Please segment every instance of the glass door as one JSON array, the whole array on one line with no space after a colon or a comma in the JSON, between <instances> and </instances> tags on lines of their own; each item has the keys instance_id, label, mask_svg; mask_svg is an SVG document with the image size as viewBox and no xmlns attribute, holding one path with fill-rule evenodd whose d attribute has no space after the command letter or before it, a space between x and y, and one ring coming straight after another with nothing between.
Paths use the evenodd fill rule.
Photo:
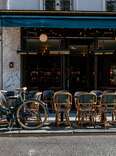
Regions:
<instances>
[{"instance_id":1,"label":"glass door","mask_svg":"<svg viewBox=\"0 0 116 156\"><path fill-rule=\"evenodd\" d=\"M28 86L28 88L33 89L37 89L41 90L50 89L58 90L62 89L62 84L64 77L63 79L62 72L61 57L59 56L54 56L46 55L48 56L37 55L33 56L35 55L25 55L23 56L22 57L22 84Z\"/></svg>"},{"instance_id":2,"label":"glass door","mask_svg":"<svg viewBox=\"0 0 116 156\"><path fill-rule=\"evenodd\" d=\"M69 85L69 89L74 93L76 91L89 91L93 89L94 87L94 64L93 57L91 54L90 56L86 55L85 56L81 55L73 55L71 56L70 57L70 74Z\"/></svg>"}]
</instances>

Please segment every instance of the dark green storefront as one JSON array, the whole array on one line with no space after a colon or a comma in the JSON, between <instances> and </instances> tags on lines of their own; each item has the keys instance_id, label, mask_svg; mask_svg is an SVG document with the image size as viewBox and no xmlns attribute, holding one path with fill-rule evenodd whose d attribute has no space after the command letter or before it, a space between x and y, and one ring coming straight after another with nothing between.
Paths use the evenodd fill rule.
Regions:
<instances>
[{"instance_id":1,"label":"dark green storefront","mask_svg":"<svg viewBox=\"0 0 116 156\"><path fill-rule=\"evenodd\" d=\"M32 88L40 87L43 90L47 88L60 89L67 89L73 92L77 90L82 90L103 89L108 87L111 88L115 88L116 84L115 83L111 84L109 79L113 77L115 81L115 75L112 74L113 69L115 71L116 58L115 57L115 46L114 49L101 49L97 46L99 38L105 40L105 36L107 40L114 40L115 38L116 22L116 18L115 13L91 12L87 13L83 12L51 12L29 11L0 11L0 24L1 28L4 27L19 27L24 30L29 31L35 31L35 29L40 32L40 30L48 35L48 40L51 38L56 40L61 37L61 40L65 41L66 49L60 50L61 52L65 50L64 54L52 55L48 54L43 56L43 55L39 53L31 55L29 51L27 51L27 54L21 55L22 65L22 69L21 74L22 79L21 81L22 85L31 85ZM34 71L38 78L38 72L37 70L43 70L49 75L40 76L39 78L44 79L46 78L46 81L41 80L37 80L37 78L33 78L34 82L30 81L29 75ZM77 44L79 46L81 45L82 47L78 50L73 49L69 50L67 44L71 45L71 46ZM88 46L87 53L81 53L80 49L84 50L83 46ZM18 52L21 54L27 49L21 47L21 48ZM54 73L55 67L58 71L59 76ZM50 69L54 67L54 70L51 71L51 77L49 74ZM56 38L52 36L53 32L57 34ZM52 31L51 35L49 38L49 32ZM50 66L46 72L48 64ZM106 53L110 50L112 53ZM26 75L25 71L29 71ZM66 34L64 36L63 30ZM82 32L78 34L80 30ZM75 44L72 44L74 40ZM70 53L66 53L67 50Z\"/></svg>"}]
</instances>

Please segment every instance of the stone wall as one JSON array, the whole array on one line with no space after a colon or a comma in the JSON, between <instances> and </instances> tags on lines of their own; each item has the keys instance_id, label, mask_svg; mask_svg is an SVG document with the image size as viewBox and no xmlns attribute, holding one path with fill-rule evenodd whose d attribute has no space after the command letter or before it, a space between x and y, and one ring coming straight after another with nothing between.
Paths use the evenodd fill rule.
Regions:
<instances>
[{"instance_id":1,"label":"stone wall","mask_svg":"<svg viewBox=\"0 0 116 156\"><path fill-rule=\"evenodd\" d=\"M8 9L15 10L39 10L40 8L40 3L43 3L39 0L33 0L35 1L31 0L9 0L8 3Z\"/></svg>"},{"instance_id":2,"label":"stone wall","mask_svg":"<svg viewBox=\"0 0 116 156\"><path fill-rule=\"evenodd\" d=\"M20 46L20 28L3 28L3 89L8 90L15 90L15 89L20 87L20 55L17 54L17 50Z\"/></svg>"},{"instance_id":3,"label":"stone wall","mask_svg":"<svg viewBox=\"0 0 116 156\"><path fill-rule=\"evenodd\" d=\"M7 0L0 0L0 9L6 9L7 7Z\"/></svg>"},{"instance_id":4,"label":"stone wall","mask_svg":"<svg viewBox=\"0 0 116 156\"><path fill-rule=\"evenodd\" d=\"M104 10L104 6L105 0L78 0L77 3L77 10L86 11L103 11Z\"/></svg>"},{"instance_id":5,"label":"stone wall","mask_svg":"<svg viewBox=\"0 0 116 156\"><path fill-rule=\"evenodd\" d=\"M2 29L0 27L0 89L2 89L2 66L1 68L2 62L1 60L2 56Z\"/></svg>"}]
</instances>

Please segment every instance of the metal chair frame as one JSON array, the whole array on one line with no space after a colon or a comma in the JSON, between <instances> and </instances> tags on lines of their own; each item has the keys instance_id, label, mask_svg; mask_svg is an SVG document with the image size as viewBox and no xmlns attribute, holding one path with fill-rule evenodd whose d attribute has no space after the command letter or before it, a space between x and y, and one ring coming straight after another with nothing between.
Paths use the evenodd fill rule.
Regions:
<instances>
[{"instance_id":1,"label":"metal chair frame","mask_svg":"<svg viewBox=\"0 0 116 156\"><path fill-rule=\"evenodd\" d=\"M58 128L62 120L62 115L63 113L66 120L66 124L69 126L71 126L71 123L69 117L69 113L71 108L72 102L72 94L67 91L58 91L54 93L53 100L54 104L54 108L56 115L56 125Z\"/></svg>"}]
</instances>

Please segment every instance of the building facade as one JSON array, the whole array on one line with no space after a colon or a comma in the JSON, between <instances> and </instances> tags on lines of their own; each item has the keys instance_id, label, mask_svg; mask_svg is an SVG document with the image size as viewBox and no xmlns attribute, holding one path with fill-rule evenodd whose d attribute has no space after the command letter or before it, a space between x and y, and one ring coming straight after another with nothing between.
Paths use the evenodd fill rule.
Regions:
<instances>
[{"instance_id":1,"label":"building facade","mask_svg":"<svg viewBox=\"0 0 116 156\"><path fill-rule=\"evenodd\" d=\"M0 0L0 9L6 9L7 7L7 0Z\"/></svg>"},{"instance_id":2,"label":"building facade","mask_svg":"<svg viewBox=\"0 0 116 156\"><path fill-rule=\"evenodd\" d=\"M115 14L115 1L103 0L81 0L63 0L65 1L57 0L25 0L21 1L11 0L4 1L0 0L1 5L1 14L0 15L1 19L0 42L0 57L1 61L0 66L0 71L1 75L0 82L0 88L7 90L14 90L19 87L25 85L33 89L37 89L44 90L48 88L53 88L54 90L67 89L73 92L77 90L86 90L110 88L115 88L116 83L116 79L115 50L115 24L112 19ZM43 42L40 38L41 34L44 34L44 39L47 35L47 41Z\"/></svg>"},{"instance_id":3,"label":"building facade","mask_svg":"<svg viewBox=\"0 0 116 156\"><path fill-rule=\"evenodd\" d=\"M19 1L19 2L15 0L0 0L0 9L17 10L55 10L65 10L72 11L70 10L77 11L106 11L107 9L107 5L113 5L112 9L115 9L115 4L116 2L113 0L85 0L87 1L81 0L33 0L29 0ZM25 4L27 5L24 5Z\"/></svg>"}]
</instances>

